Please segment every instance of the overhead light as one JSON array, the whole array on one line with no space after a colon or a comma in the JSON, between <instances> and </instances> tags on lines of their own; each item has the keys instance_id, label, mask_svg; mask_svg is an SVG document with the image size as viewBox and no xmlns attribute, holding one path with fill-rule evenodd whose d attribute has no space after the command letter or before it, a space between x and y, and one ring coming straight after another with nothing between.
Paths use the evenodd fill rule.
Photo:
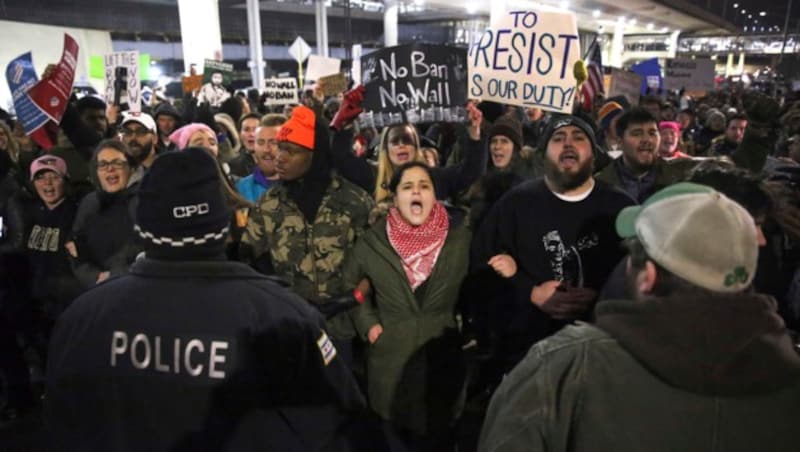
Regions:
<instances>
[{"instance_id":1,"label":"overhead light","mask_svg":"<svg viewBox=\"0 0 800 452\"><path fill-rule=\"evenodd\" d=\"M742 9L741 12L741 14L746 14L746 9Z\"/></svg>"},{"instance_id":2,"label":"overhead light","mask_svg":"<svg viewBox=\"0 0 800 452\"><path fill-rule=\"evenodd\" d=\"M746 26L744 26L743 29L745 32L747 31L748 27Z\"/></svg>"},{"instance_id":3,"label":"overhead light","mask_svg":"<svg viewBox=\"0 0 800 452\"><path fill-rule=\"evenodd\" d=\"M752 15L748 15L748 17L747 15L748 19L752 19Z\"/></svg>"},{"instance_id":4,"label":"overhead light","mask_svg":"<svg viewBox=\"0 0 800 452\"><path fill-rule=\"evenodd\" d=\"M738 3L734 3L733 6L734 9L736 9L740 6L739 5Z\"/></svg>"},{"instance_id":5,"label":"overhead light","mask_svg":"<svg viewBox=\"0 0 800 452\"><path fill-rule=\"evenodd\" d=\"M477 4L472 2L465 4L465 8L468 14L475 14L477 11Z\"/></svg>"},{"instance_id":6,"label":"overhead light","mask_svg":"<svg viewBox=\"0 0 800 452\"><path fill-rule=\"evenodd\" d=\"M627 19L626 18L625 16L621 16L618 18L618 22L625 23Z\"/></svg>"},{"instance_id":7,"label":"overhead light","mask_svg":"<svg viewBox=\"0 0 800 452\"><path fill-rule=\"evenodd\" d=\"M653 30L654 28L654 24L652 23L648 23L646 27L649 30Z\"/></svg>"},{"instance_id":8,"label":"overhead light","mask_svg":"<svg viewBox=\"0 0 800 452\"><path fill-rule=\"evenodd\" d=\"M753 23L758 24L758 20L757 19L753 21L755 22Z\"/></svg>"},{"instance_id":9,"label":"overhead light","mask_svg":"<svg viewBox=\"0 0 800 452\"><path fill-rule=\"evenodd\" d=\"M764 31L764 27L762 25L761 30L762 33Z\"/></svg>"},{"instance_id":10,"label":"overhead light","mask_svg":"<svg viewBox=\"0 0 800 452\"><path fill-rule=\"evenodd\" d=\"M632 19L627 23L632 26L636 24L637 22L638 21L634 18Z\"/></svg>"},{"instance_id":11,"label":"overhead light","mask_svg":"<svg viewBox=\"0 0 800 452\"><path fill-rule=\"evenodd\" d=\"M758 14L762 17L766 16L766 12L764 11L762 11Z\"/></svg>"},{"instance_id":12,"label":"overhead light","mask_svg":"<svg viewBox=\"0 0 800 452\"><path fill-rule=\"evenodd\" d=\"M414 0L415 5L420 6L422 6L424 4L424 0Z\"/></svg>"},{"instance_id":13,"label":"overhead light","mask_svg":"<svg viewBox=\"0 0 800 452\"><path fill-rule=\"evenodd\" d=\"M601 11L599 9L595 9L592 13L592 16L595 18L599 18L601 15Z\"/></svg>"},{"instance_id":14,"label":"overhead light","mask_svg":"<svg viewBox=\"0 0 800 452\"><path fill-rule=\"evenodd\" d=\"M669 28L667 27L663 27L665 28L662 28L661 32L663 33L667 33L669 32Z\"/></svg>"},{"instance_id":15,"label":"overhead light","mask_svg":"<svg viewBox=\"0 0 800 452\"><path fill-rule=\"evenodd\" d=\"M568 9L569 7L569 2L567 1L561 1L560 4L560 8L563 9Z\"/></svg>"}]
</instances>

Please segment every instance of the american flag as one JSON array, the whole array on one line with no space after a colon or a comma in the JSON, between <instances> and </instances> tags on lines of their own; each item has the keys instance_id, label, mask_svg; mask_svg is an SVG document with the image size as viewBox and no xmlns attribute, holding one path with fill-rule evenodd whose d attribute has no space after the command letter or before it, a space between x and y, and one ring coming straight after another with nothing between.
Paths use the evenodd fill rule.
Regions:
<instances>
[{"instance_id":1,"label":"american flag","mask_svg":"<svg viewBox=\"0 0 800 452\"><path fill-rule=\"evenodd\" d=\"M601 49L599 43L595 40L591 46L586 58L587 64L588 79L582 85L581 90L583 101L583 109L590 112L593 111L595 97L599 94L604 94L603 73Z\"/></svg>"}]
</instances>

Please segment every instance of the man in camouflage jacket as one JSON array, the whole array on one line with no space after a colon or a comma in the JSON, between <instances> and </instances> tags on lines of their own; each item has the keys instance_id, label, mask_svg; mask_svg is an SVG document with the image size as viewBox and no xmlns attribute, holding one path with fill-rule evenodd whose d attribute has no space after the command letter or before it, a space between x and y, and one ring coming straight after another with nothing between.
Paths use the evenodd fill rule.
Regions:
<instances>
[{"instance_id":1,"label":"man in camouflage jacket","mask_svg":"<svg viewBox=\"0 0 800 452\"><path fill-rule=\"evenodd\" d=\"M276 167L281 183L264 194L250 219L242 240L241 258L266 272L282 278L291 285L293 291L313 304L318 306L343 293L345 289L341 274L344 263L356 239L368 226L369 213L374 207L374 201L366 192L331 172L329 143L325 126L310 109L301 106L295 109L291 118L281 129L277 137L279 144ZM356 335L349 312L343 312L329 319L327 323L328 333L338 341L346 341ZM337 343L337 349L345 347Z\"/></svg>"}]
</instances>

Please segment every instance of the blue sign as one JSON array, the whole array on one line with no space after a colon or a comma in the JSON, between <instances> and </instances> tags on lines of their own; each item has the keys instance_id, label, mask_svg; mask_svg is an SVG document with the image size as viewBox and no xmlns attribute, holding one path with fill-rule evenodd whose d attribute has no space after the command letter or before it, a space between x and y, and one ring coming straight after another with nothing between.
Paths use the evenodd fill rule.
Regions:
<instances>
[{"instance_id":1,"label":"blue sign","mask_svg":"<svg viewBox=\"0 0 800 452\"><path fill-rule=\"evenodd\" d=\"M24 129L26 134L30 135L49 121L49 117L35 104L27 94L28 90L36 84L38 80L32 61L31 51L18 57L10 62L6 69L6 77L12 95L17 117Z\"/></svg>"},{"instance_id":2,"label":"blue sign","mask_svg":"<svg viewBox=\"0 0 800 452\"><path fill-rule=\"evenodd\" d=\"M657 94L663 87L663 79L661 73L661 67L657 58L652 58L654 59L645 60L631 67L631 71L642 76L641 94L646 95L649 87L651 94Z\"/></svg>"}]
</instances>

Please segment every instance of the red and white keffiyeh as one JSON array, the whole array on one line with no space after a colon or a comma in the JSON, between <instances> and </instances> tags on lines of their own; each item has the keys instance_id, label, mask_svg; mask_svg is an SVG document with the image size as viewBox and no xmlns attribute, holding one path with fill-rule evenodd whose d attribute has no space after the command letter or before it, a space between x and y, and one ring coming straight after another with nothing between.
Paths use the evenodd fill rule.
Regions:
<instances>
[{"instance_id":1,"label":"red and white keffiyeh","mask_svg":"<svg viewBox=\"0 0 800 452\"><path fill-rule=\"evenodd\" d=\"M440 202L436 201L426 222L418 226L411 225L403 218L395 206L390 209L387 219L387 234L391 244L400 257L403 267L413 292L429 278L439 256L447 236L449 225L448 213Z\"/></svg>"}]
</instances>

